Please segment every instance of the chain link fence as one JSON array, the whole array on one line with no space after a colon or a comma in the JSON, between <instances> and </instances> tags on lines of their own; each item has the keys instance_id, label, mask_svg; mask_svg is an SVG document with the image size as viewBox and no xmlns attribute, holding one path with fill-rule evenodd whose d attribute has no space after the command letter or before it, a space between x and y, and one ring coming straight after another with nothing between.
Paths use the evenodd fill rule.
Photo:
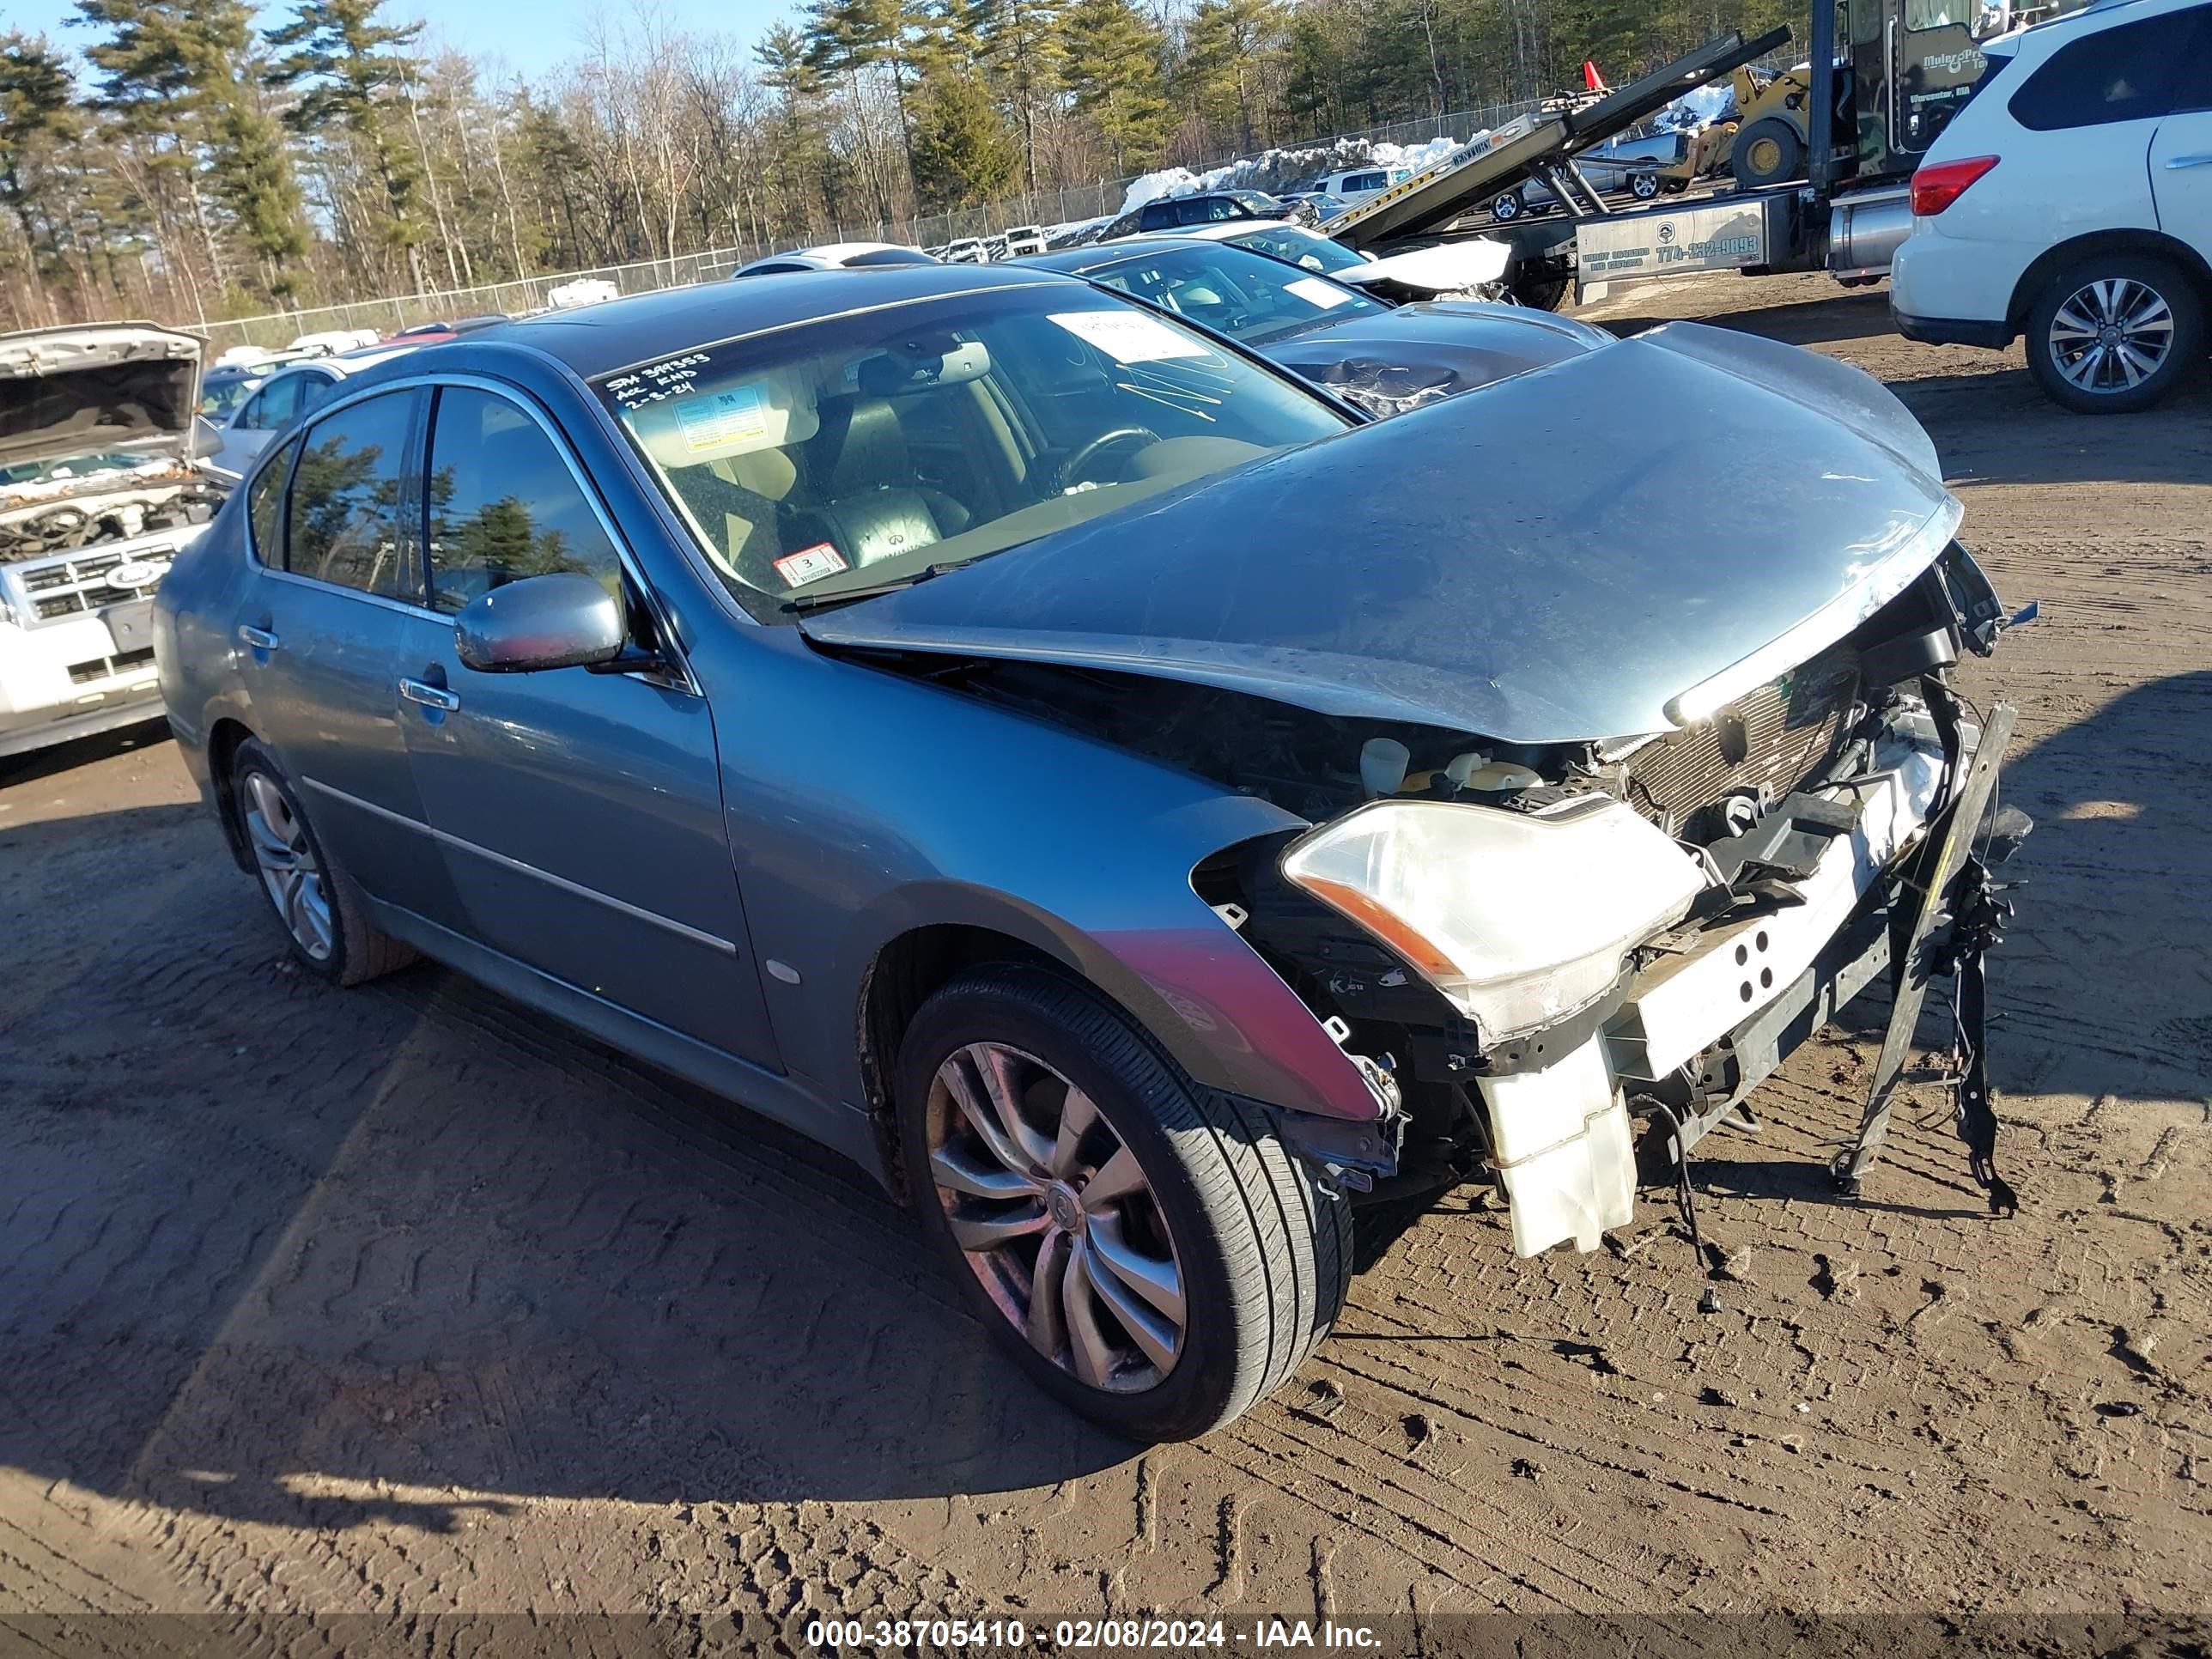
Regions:
<instances>
[{"instance_id":1,"label":"chain link fence","mask_svg":"<svg viewBox=\"0 0 2212 1659\"><path fill-rule=\"evenodd\" d=\"M583 280L604 281L624 295L720 279L742 264L775 249L740 244L654 259L233 319L176 325L205 339L210 357L234 345L278 349L304 334L372 329L380 335L422 323L498 313L515 314L546 308L550 291ZM988 240L1015 228L1060 226L1109 218L1120 213L1134 176L1013 195L989 205L896 221L834 225L821 239L824 242L878 240L937 247L967 239ZM1414 146L1444 138L1463 139L1509 121L1535 106L1518 101L1407 119L1349 133L1285 143L1281 152L1334 151L1365 143ZM1266 161L1265 155L1232 158L1218 166Z\"/></svg>"}]
</instances>

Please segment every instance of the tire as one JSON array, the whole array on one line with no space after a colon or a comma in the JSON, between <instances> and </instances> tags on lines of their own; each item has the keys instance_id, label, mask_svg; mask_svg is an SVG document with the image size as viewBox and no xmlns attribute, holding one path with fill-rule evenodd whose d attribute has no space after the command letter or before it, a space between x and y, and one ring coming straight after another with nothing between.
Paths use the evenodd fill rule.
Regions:
<instances>
[{"instance_id":1,"label":"tire","mask_svg":"<svg viewBox=\"0 0 2212 1659\"><path fill-rule=\"evenodd\" d=\"M2089 256L2059 275L2044 290L2028 312L2025 342L2028 366L2045 393L2063 407L2085 414L2117 413L2144 410L2162 400L2205 355L2203 302L2190 279L2178 268L2154 257L2114 253ZM2117 330L2116 340L2130 349L2116 353L2100 337L2081 345L2084 330L2106 324ZM2148 371L2140 367L2146 353L2155 357Z\"/></svg>"},{"instance_id":2,"label":"tire","mask_svg":"<svg viewBox=\"0 0 2212 1659\"><path fill-rule=\"evenodd\" d=\"M351 988L416 961L416 951L385 933L368 921L361 891L342 866L321 845L289 780L276 760L257 740L240 743L231 764L232 800L241 836L295 960L302 969L337 988Z\"/></svg>"},{"instance_id":3,"label":"tire","mask_svg":"<svg viewBox=\"0 0 2212 1659\"><path fill-rule=\"evenodd\" d=\"M1659 195L1662 187L1662 182L1656 174L1650 172L1639 172L1631 175L1629 191L1632 198L1638 200L1652 200Z\"/></svg>"},{"instance_id":4,"label":"tire","mask_svg":"<svg viewBox=\"0 0 2212 1659\"><path fill-rule=\"evenodd\" d=\"M1738 185L1747 188L1760 187L1801 177L1805 165L1805 143L1793 126L1780 117L1766 117L1738 131L1731 147L1730 168Z\"/></svg>"},{"instance_id":5,"label":"tire","mask_svg":"<svg viewBox=\"0 0 2212 1659\"><path fill-rule=\"evenodd\" d=\"M1491 214L1495 222L1508 222L1520 219L1527 210L1527 203L1518 189L1504 193L1493 199L1491 204Z\"/></svg>"},{"instance_id":6,"label":"tire","mask_svg":"<svg viewBox=\"0 0 2212 1659\"><path fill-rule=\"evenodd\" d=\"M1565 276L1531 273L1525 276L1516 276L1511 283L1510 296L1514 303L1540 310L1557 311L1564 301L1572 285L1571 279Z\"/></svg>"},{"instance_id":7,"label":"tire","mask_svg":"<svg viewBox=\"0 0 2212 1659\"><path fill-rule=\"evenodd\" d=\"M1104 1428L1140 1443L1194 1438L1236 1418L1290 1377L1331 1328L1346 1291L1352 1254L1350 1206L1284 1146L1257 1109L1194 1087L1140 1030L1084 986L1035 966L1004 965L975 969L939 989L919 1009L902 1041L895 1074L896 1127L919 1225L993 1335L1047 1393ZM1078 1096L1097 1115L1073 1141L1063 1131ZM1037 1313L1030 1295L1042 1270L1063 1286ZM1018 1101L1015 1127L994 1113L993 1070L998 1098ZM1089 1376L1078 1335L1087 1318L1091 1334ZM1171 1296L1183 1315L1179 1330L1164 1313ZM1110 1184L1124 1195L1097 1201L1090 1194ZM1104 1267L1108 1260L1139 1263L1133 1274ZM1142 1301L1129 1288L1143 1280L1155 1286ZM1139 1316L1123 1324L1117 1299ZM1141 1180L1127 1191L1130 1163Z\"/></svg>"}]
</instances>

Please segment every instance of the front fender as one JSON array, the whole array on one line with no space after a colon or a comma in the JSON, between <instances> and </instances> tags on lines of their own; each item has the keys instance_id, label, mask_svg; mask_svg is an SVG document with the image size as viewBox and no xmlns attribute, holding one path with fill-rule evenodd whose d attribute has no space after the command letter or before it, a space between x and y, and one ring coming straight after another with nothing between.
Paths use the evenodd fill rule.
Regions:
<instances>
[{"instance_id":1,"label":"front fender","mask_svg":"<svg viewBox=\"0 0 2212 1659\"><path fill-rule=\"evenodd\" d=\"M1197 1083L1303 1112L1370 1120L1379 1109L1361 1073L1292 991L1191 888L1193 868L1220 849L1304 823L1268 803L979 700L817 653L790 629L708 639L697 664L715 699L730 838L780 1053L822 1093L856 1106L866 1101L855 1022L865 984L884 948L912 928L945 924L990 929L1022 942L1080 975L1137 1018Z\"/></svg>"}]
</instances>

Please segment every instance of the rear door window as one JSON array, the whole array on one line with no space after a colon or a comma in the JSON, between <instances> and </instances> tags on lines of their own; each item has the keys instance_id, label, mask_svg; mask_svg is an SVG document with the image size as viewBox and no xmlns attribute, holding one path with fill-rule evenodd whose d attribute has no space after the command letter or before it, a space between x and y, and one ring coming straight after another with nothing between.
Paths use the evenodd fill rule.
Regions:
<instances>
[{"instance_id":1,"label":"rear door window","mask_svg":"<svg viewBox=\"0 0 2212 1659\"><path fill-rule=\"evenodd\" d=\"M2212 6L2200 6L2179 15L2195 21L2195 33L2179 71L2172 100L2172 111L2193 112L2212 111Z\"/></svg>"},{"instance_id":2,"label":"rear door window","mask_svg":"<svg viewBox=\"0 0 2212 1659\"><path fill-rule=\"evenodd\" d=\"M288 511L287 568L296 574L376 595L419 603L421 595L409 538L401 537L402 502L418 396L412 389L386 393L345 407L318 422L306 434L291 488Z\"/></svg>"},{"instance_id":3,"label":"rear door window","mask_svg":"<svg viewBox=\"0 0 2212 1659\"><path fill-rule=\"evenodd\" d=\"M473 388L446 387L438 395L425 486L432 607L456 612L476 597L507 582L556 571L590 574L619 595L622 579L617 550L560 450L532 417L504 398Z\"/></svg>"},{"instance_id":4,"label":"rear door window","mask_svg":"<svg viewBox=\"0 0 2212 1659\"><path fill-rule=\"evenodd\" d=\"M264 565L281 568L283 563L283 538L285 487L299 444L296 439L258 472L248 489L249 526L254 555Z\"/></svg>"},{"instance_id":5,"label":"rear door window","mask_svg":"<svg viewBox=\"0 0 2212 1659\"><path fill-rule=\"evenodd\" d=\"M297 389L297 404L292 414L303 413L327 400L340 383L333 377L315 372L306 372L296 377Z\"/></svg>"},{"instance_id":6,"label":"rear door window","mask_svg":"<svg viewBox=\"0 0 2212 1659\"><path fill-rule=\"evenodd\" d=\"M285 424L298 410L298 392L301 376L288 375L273 379L257 392L236 416L236 422L243 430L271 431Z\"/></svg>"},{"instance_id":7,"label":"rear door window","mask_svg":"<svg viewBox=\"0 0 2212 1659\"><path fill-rule=\"evenodd\" d=\"M2185 10L2114 26L2082 37L2061 48L2014 94L2008 107L2014 119L2031 131L2047 131L2163 117L2172 109L2174 91L2190 55L2196 14Z\"/></svg>"}]
</instances>

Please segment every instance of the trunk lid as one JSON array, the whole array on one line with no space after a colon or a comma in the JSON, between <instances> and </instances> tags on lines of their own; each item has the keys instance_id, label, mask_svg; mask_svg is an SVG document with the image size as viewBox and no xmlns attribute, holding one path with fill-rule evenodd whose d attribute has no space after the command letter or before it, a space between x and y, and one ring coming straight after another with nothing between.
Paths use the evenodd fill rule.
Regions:
<instances>
[{"instance_id":1,"label":"trunk lid","mask_svg":"<svg viewBox=\"0 0 2212 1659\"><path fill-rule=\"evenodd\" d=\"M1671 729L1668 704L1693 689L1757 672L1747 690L1834 643L1934 562L1954 533L1961 510L1939 479L1933 446L1896 398L1857 370L1792 349L1694 325L1674 324L1194 484L880 598L805 617L800 626L823 645L1057 662L1224 686L1334 715L1414 721L1526 744L1623 737Z\"/></svg>"}]
</instances>

